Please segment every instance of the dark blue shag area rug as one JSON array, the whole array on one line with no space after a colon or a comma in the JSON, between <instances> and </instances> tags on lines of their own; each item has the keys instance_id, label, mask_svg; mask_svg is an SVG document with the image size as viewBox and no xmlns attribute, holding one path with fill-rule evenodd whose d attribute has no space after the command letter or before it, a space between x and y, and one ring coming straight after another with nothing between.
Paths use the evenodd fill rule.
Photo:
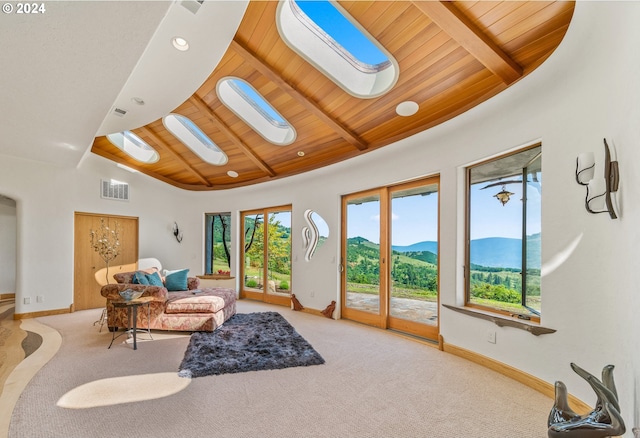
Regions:
<instances>
[{"instance_id":1,"label":"dark blue shag area rug","mask_svg":"<svg viewBox=\"0 0 640 438\"><path fill-rule=\"evenodd\" d=\"M213 332L197 332L192 335L179 370L179 375L187 378L262 370L279 369L292 367L324 364L324 360L302 336L277 312L258 312L260 313L236 314Z\"/></svg>"}]
</instances>

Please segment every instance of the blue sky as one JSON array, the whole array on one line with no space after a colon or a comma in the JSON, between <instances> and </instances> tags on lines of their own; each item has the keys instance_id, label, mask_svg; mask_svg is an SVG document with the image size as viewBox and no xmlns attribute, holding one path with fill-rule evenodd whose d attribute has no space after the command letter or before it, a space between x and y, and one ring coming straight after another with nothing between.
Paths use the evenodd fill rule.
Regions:
<instances>
[{"instance_id":1,"label":"blue sky","mask_svg":"<svg viewBox=\"0 0 640 438\"><path fill-rule=\"evenodd\" d=\"M392 245L399 245L404 246L423 241L437 241L437 224L438 194L434 193L427 196L412 196L393 199L392 220ZM380 225L379 202L370 202L357 205L349 205L348 216L349 237L363 237L375 243L379 243L379 229Z\"/></svg>"},{"instance_id":2,"label":"blue sky","mask_svg":"<svg viewBox=\"0 0 640 438\"><path fill-rule=\"evenodd\" d=\"M495 237L522 238L521 222L522 218L522 188L520 184L510 184L506 186L507 191L514 193L507 204L503 206L494 195L503 189L500 185L482 190L485 184L475 184L471 190L471 205L472 217L471 240L489 237ZM540 219L541 215L540 207L541 201L540 192L529 184L528 196L529 200L528 207L527 235L539 233L541 229Z\"/></svg>"},{"instance_id":3,"label":"blue sky","mask_svg":"<svg viewBox=\"0 0 640 438\"><path fill-rule=\"evenodd\" d=\"M481 190L486 184L478 184L471 189L473 218L471 239L495 237L521 238L522 190L519 184L511 184L507 186L508 191L515 193L504 207L493 195L502 190L501 185ZM428 196L413 196L394 199L392 207L392 246L406 246L423 241L437 241L437 205L438 195L434 193ZM348 212L348 237L360 236L379 244L379 230L380 222L378 202L369 202L358 205L350 205ZM540 194L533 186L529 186L529 207L528 234L540 233Z\"/></svg>"},{"instance_id":4,"label":"blue sky","mask_svg":"<svg viewBox=\"0 0 640 438\"><path fill-rule=\"evenodd\" d=\"M472 239L495 237L521 238L521 186L517 184L508 185L507 190L514 193L507 205L503 205L493 196L503 188L497 186L482 190L483 184L472 186L471 194L472 198L473 224L471 235ZM411 196L393 199L392 208L392 246L405 246L424 241L437 241L437 225L438 193L425 196ZM349 238L359 236L378 244L380 229L379 202L368 202L358 205L350 205L347 213ZM540 193L530 185L529 196L529 207L528 234L540 233ZM284 227L291 227L291 213L277 214L277 218ZM321 236L327 237L330 231L326 223L318 219L316 222Z\"/></svg>"},{"instance_id":5,"label":"blue sky","mask_svg":"<svg viewBox=\"0 0 640 438\"><path fill-rule=\"evenodd\" d=\"M344 48L362 62L373 65L388 61L387 56L381 51L358 29L347 19L328 1L296 1L296 3L305 14Z\"/></svg>"},{"instance_id":6,"label":"blue sky","mask_svg":"<svg viewBox=\"0 0 640 438\"><path fill-rule=\"evenodd\" d=\"M396 198L392 200L392 245L399 245L403 246L422 241L438 241L437 236L438 226L437 222L438 200L438 193L433 193L426 196L413 196L401 198Z\"/></svg>"},{"instance_id":7,"label":"blue sky","mask_svg":"<svg viewBox=\"0 0 640 438\"><path fill-rule=\"evenodd\" d=\"M260 94L255 91L252 86L251 86L243 80L231 79L232 83L239 87L245 94L249 99L257 104L274 120L282 124L287 124L287 123Z\"/></svg>"}]
</instances>

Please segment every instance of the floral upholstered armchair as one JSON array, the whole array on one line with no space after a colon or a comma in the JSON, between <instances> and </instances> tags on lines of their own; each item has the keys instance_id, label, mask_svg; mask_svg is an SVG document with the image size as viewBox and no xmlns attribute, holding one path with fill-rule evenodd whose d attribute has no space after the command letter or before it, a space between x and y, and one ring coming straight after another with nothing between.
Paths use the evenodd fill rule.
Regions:
<instances>
[{"instance_id":1,"label":"floral upholstered armchair","mask_svg":"<svg viewBox=\"0 0 640 438\"><path fill-rule=\"evenodd\" d=\"M112 300L122 300L119 292L129 289L143 292L142 297L151 297L149 312L138 312L138 326L162 329L153 323L165 312L165 304L169 297L169 288L173 291L180 290L186 291L198 289L200 281L197 277L186 277L186 273L183 274L186 280L181 287L179 283L172 283L166 284L168 277L171 282L171 276L161 277L157 267L138 271L119 273L112 275L118 284L108 284L102 287L101 293L107 300L107 324L110 330L120 327L127 327L127 308L115 308L112 304ZM157 277L159 283L140 282L141 276L150 276Z\"/></svg>"},{"instance_id":2,"label":"floral upholstered armchair","mask_svg":"<svg viewBox=\"0 0 640 438\"><path fill-rule=\"evenodd\" d=\"M101 295L106 298L107 324L111 331L128 326L127 309L113 306L113 300L121 300L120 291L131 289L143 292L142 297L151 297L148 310L146 307L137 312L137 327L161 330L190 331L213 331L236 313L236 290L227 288L200 288L200 280L196 277L187 277L188 269L173 271L163 271L165 276L161 276L157 268L115 274L114 277L118 283L105 285L101 290Z\"/></svg>"}]
</instances>

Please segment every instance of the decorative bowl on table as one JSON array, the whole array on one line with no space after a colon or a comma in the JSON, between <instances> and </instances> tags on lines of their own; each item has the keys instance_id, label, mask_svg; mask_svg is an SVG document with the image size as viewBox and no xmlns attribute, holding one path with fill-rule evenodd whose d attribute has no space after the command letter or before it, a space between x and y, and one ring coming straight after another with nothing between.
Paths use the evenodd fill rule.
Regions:
<instances>
[{"instance_id":1,"label":"decorative bowl on table","mask_svg":"<svg viewBox=\"0 0 640 438\"><path fill-rule=\"evenodd\" d=\"M139 298L143 293L143 291L138 291L131 289L127 289L125 290L119 292L119 293L122 298L126 301L130 301Z\"/></svg>"}]
</instances>

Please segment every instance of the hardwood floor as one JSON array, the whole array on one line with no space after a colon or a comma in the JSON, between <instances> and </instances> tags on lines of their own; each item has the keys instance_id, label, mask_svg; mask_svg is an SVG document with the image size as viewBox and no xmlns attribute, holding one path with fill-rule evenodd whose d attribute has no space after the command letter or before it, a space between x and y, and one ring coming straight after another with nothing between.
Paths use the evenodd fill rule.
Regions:
<instances>
[{"instance_id":1,"label":"hardwood floor","mask_svg":"<svg viewBox=\"0 0 640 438\"><path fill-rule=\"evenodd\" d=\"M0 438L7 435L9 422L13 409L15 403L16 395L10 394L11 390L6 383L9 376L18 364L23 361L26 355L22 347L22 342L27 336L27 332L21 329L21 321L14 320L15 302L15 295L0 295L0 416L3 420L0 425Z\"/></svg>"},{"instance_id":2,"label":"hardwood floor","mask_svg":"<svg viewBox=\"0 0 640 438\"><path fill-rule=\"evenodd\" d=\"M9 425L14 406L23 390L33 376L52 356L59 347L58 334L31 319L19 320L14 320L15 304L15 296L11 294L0 294L0 438L7 437Z\"/></svg>"},{"instance_id":3,"label":"hardwood floor","mask_svg":"<svg viewBox=\"0 0 640 438\"><path fill-rule=\"evenodd\" d=\"M23 340L27 338L27 333L20 328L21 322L13 319L15 307L15 296L2 295L0 301L0 395L2 394L6 380L9 375L13 370L26 356L22 344Z\"/></svg>"}]
</instances>

